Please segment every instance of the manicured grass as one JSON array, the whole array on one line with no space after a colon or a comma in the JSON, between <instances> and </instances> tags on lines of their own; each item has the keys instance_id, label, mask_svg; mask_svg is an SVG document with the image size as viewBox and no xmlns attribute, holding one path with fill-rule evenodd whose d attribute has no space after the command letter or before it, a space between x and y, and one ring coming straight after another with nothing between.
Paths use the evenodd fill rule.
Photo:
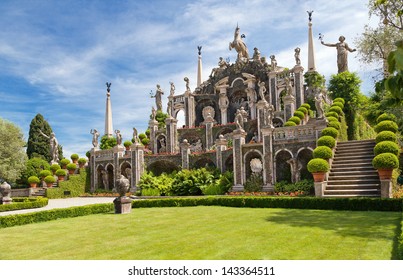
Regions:
<instances>
[{"instance_id":1,"label":"manicured grass","mask_svg":"<svg viewBox=\"0 0 403 280\"><path fill-rule=\"evenodd\" d=\"M193 207L149 208L132 209L132 213L124 215L101 214L0 229L0 237L5 246L0 252L0 259L104 259L108 260L117 259L228 259L391 259L395 258L396 236L399 232L401 212L372 212L282 209L266 209L236 208L212 206Z\"/></svg>"}]
</instances>

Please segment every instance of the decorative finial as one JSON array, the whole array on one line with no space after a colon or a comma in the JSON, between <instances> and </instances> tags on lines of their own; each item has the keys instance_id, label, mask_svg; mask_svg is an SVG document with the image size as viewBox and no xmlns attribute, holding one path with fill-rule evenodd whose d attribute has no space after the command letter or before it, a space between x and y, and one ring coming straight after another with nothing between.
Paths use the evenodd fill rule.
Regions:
<instances>
[{"instance_id":1,"label":"decorative finial","mask_svg":"<svg viewBox=\"0 0 403 280\"><path fill-rule=\"evenodd\" d=\"M201 52L202 46L197 46L198 50L198 55L201 55Z\"/></svg>"},{"instance_id":2,"label":"decorative finial","mask_svg":"<svg viewBox=\"0 0 403 280\"><path fill-rule=\"evenodd\" d=\"M311 11L307 11L307 12L309 16L309 22L313 21L312 20L312 15L314 11L313 10Z\"/></svg>"},{"instance_id":3,"label":"decorative finial","mask_svg":"<svg viewBox=\"0 0 403 280\"><path fill-rule=\"evenodd\" d=\"M108 93L110 93L110 91L111 83L106 82L107 90Z\"/></svg>"},{"instance_id":4,"label":"decorative finial","mask_svg":"<svg viewBox=\"0 0 403 280\"><path fill-rule=\"evenodd\" d=\"M319 39L322 43L323 41L324 35L321 33L319 33Z\"/></svg>"}]
</instances>

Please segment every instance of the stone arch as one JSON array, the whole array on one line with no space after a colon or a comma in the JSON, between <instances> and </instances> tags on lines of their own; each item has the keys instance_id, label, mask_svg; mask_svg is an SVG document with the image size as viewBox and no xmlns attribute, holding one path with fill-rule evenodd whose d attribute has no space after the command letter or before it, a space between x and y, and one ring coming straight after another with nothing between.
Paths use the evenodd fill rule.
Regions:
<instances>
[{"instance_id":1,"label":"stone arch","mask_svg":"<svg viewBox=\"0 0 403 280\"><path fill-rule=\"evenodd\" d=\"M246 181L252 174L250 163L252 159L257 158L262 162L262 168L263 166L263 154L259 151L255 149L253 149L244 154L243 158L244 166L244 171L245 169L244 176L244 181ZM262 177L263 175L263 168L262 170Z\"/></svg>"},{"instance_id":2,"label":"stone arch","mask_svg":"<svg viewBox=\"0 0 403 280\"><path fill-rule=\"evenodd\" d=\"M102 164L98 164L100 165L97 165L95 171L96 169L97 181L95 184L96 185L95 188L96 189L100 188L105 189L103 182L102 178L103 180L102 174L105 169L103 165Z\"/></svg>"},{"instance_id":3,"label":"stone arch","mask_svg":"<svg viewBox=\"0 0 403 280\"><path fill-rule=\"evenodd\" d=\"M131 176L131 165L128 161L124 161L120 166L120 172L121 170L120 174L124 176L130 180ZM127 170L128 169L130 170Z\"/></svg>"},{"instance_id":4,"label":"stone arch","mask_svg":"<svg viewBox=\"0 0 403 280\"><path fill-rule=\"evenodd\" d=\"M199 133L195 130L189 130L185 132L180 134L179 139L179 143L182 143L185 138L187 140L189 144L193 144L200 140L202 141L203 147L205 147L205 142L204 137L201 137L200 133Z\"/></svg>"},{"instance_id":5,"label":"stone arch","mask_svg":"<svg viewBox=\"0 0 403 280\"><path fill-rule=\"evenodd\" d=\"M284 120L282 118L278 117L274 117L273 120L273 126L276 127L283 127L284 123Z\"/></svg>"},{"instance_id":6,"label":"stone arch","mask_svg":"<svg viewBox=\"0 0 403 280\"><path fill-rule=\"evenodd\" d=\"M228 136L231 135L232 135L233 129L234 128L228 127L224 127L220 129L219 129L215 135L215 139L218 139L221 134L228 140L229 139Z\"/></svg>"},{"instance_id":7,"label":"stone arch","mask_svg":"<svg viewBox=\"0 0 403 280\"><path fill-rule=\"evenodd\" d=\"M114 188L115 177L114 174L115 168L113 164L109 163L108 163L105 168L106 171L108 176L108 183L109 185L107 189L104 190L113 190Z\"/></svg>"},{"instance_id":8,"label":"stone arch","mask_svg":"<svg viewBox=\"0 0 403 280\"><path fill-rule=\"evenodd\" d=\"M157 153L164 153L168 150L166 150L167 139L165 134L162 133L158 135L156 141L157 139ZM165 145L165 147L162 146Z\"/></svg>"},{"instance_id":9,"label":"stone arch","mask_svg":"<svg viewBox=\"0 0 403 280\"><path fill-rule=\"evenodd\" d=\"M159 160L152 163L147 166L147 171L149 171L153 172L154 175L160 175L163 173L171 173L175 171L179 171L180 169L180 167L178 166L173 162L169 160Z\"/></svg>"},{"instance_id":10,"label":"stone arch","mask_svg":"<svg viewBox=\"0 0 403 280\"><path fill-rule=\"evenodd\" d=\"M232 82L230 87L233 88L237 82L239 85L240 83L244 84L244 79L242 77L239 77L235 78Z\"/></svg>"},{"instance_id":11,"label":"stone arch","mask_svg":"<svg viewBox=\"0 0 403 280\"><path fill-rule=\"evenodd\" d=\"M274 159L275 170L276 182L282 181L286 181L291 182L291 169L290 165L287 161L293 158L293 156L292 152L287 149L281 149L275 153L275 161Z\"/></svg>"},{"instance_id":12,"label":"stone arch","mask_svg":"<svg viewBox=\"0 0 403 280\"><path fill-rule=\"evenodd\" d=\"M215 168L216 166L216 165L211 159L204 157L203 157L199 159L193 164L193 168L196 169L205 167L210 168Z\"/></svg>"},{"instance_id":13,"label":"stone arch","mask_svg":"<svg viewBox=\"0 0 403 280\"><path fill-rule=\"evenodd\" d=\"M224 171L231 171L232 173L233 169L233 155L232 153L225 159L224 164Z\"/></svg>"},{"instance_id":14,"label":"stone arch","mask_svg":"<svg viewBox=\"0 0 403 280\"><path fill-rule=\"evenodd\" d=\"M313 179L312 175L307 169L307 165L309 161L313 158L313 149L310 147L303 147L298 150L296 158L297 158L298 164L298 176L300 180L307 179Z\"/></svg>"}]
</instances>

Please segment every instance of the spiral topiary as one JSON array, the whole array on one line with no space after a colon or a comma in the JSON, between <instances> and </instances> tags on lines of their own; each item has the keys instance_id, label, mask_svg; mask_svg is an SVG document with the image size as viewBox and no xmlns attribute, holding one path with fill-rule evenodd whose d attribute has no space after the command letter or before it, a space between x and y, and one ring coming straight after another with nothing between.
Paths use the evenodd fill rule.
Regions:
<instances>
[{"instance_id":1,"label":"spiral topiary","mask_svg":"<svg viewBox=\"0 0 403 280\"><path fill-rule=\"evenodd\" d=\"M343 112L341 108L337 106L331 106L329 110L329 112L335 112L339 115L341 115Z\"/></svg>"},{"instance_id":2,"label":"spiral topiary","mask_svg":"<svg viewBox=\"0 0 403 280\"><path fill-rule=\"evenodd\" d=\"M291 121L297 124L298 126L300 124L301 120L300 118L293 116L295 117L291 117L288 121Z\"/></svg>"},{"instance_id":3,"label":"spiral topiary","mask_svg":"<svg viewBox=\"0 0 403 280\"><path fill-rule=\"evenodd\" d=\"M386 120L394 121L395 123L396 119L396 116L392 114L384 113L380 115L377 119L377 123L379 123Z\"/></svg>"},{"instance_id":4,"label":"spiral topiary","mask_svg":"<svg viewBox=\"0 0 403 280\"><path fill-rule=\"evenodd\" d=\"M308 171L312 173L323 172L328 172L329 170L329 165L327 161L321 158L316 158L312 159L308 162L307 167Z\"/></svg>"},{"instance_id":5,"label":"spiral topiary","mask_svg":"<svg viewBox=\"0 0 403 280\"><path fill-rule=\"evenodd\" d=\"M321 133L321 136L330 136L334 138L335 140L338 136L339 132L336 128L332 127L328 127L324 129L323 129Z\"/></svg>"},{"instance_id":6,"label":"spiral topiary","mask_svg":"<svg viewBox=\"0 0 403 280\"><path fill-rule=\"evenodd\" d=\"M338 130L340 129L340 123L337 121L332 121L328 123L328 127L332 127Z\"/></svg>"},{"instance_id":7,"label":"spiral topiary","mask_svg":"<svg viewBox=\"0 0 403 280\"><path fill-rule=\"evenodd\" d=\"M396 133L398 129L398 128L397 124L393 121L387 120L385 120L380 122L374 127L375 132L379 133L383 131L390 131L394 133Z\"/></svg>"},{"instance_id":8,"label":"spiral topiary","mask_svg":"<svg viewBox=\"0 0 403 280\"><path fill-rule=\"evenodd\" d=\"M396 134L390 131L382 131L378 134L377 135L375 140L377 144L378 143L384 141L391 141L397 143L397 138Z\"/></svg>"},{"instance_id":9,"label":"spiral topiary","mask_svg":"<svg viewBox=\"0 0 403 280\"><path fill-rule=\"evenodd\" d=\"M291 121L287 121L284 125L284 127L296 126L297 124L296 123Z\"/></svg>"},{"instance_id":10,"label":"spiral topiary","mask_svg":"<svg viewBox=\"0 0 403 280\"><path fill-rule=\"evenodd\" d=\"M319 146L315 148L313 152L313 157L316 158L328 159L332 158L333 154L333 153L332 149L326 146Z\"/></svg>"},{"instance_id":11,"label":"spiral topiary","mask_svg":"<svg viewBox=\"0 0 403 280\"><path fill-rule=\"evenodd\" d=\"M294 112L294 116L297 117L302 120L303 119L305 118L305 114L301 111L298 111L298 110Z\"/></svg>"},{"instance_id":12,"label":"spiral topiary","mask_svg":"<svg viewBox=\"0 0 403 280\"><path fill-rule=\"evenodd\" d=\"M394 169L398 167L399 166L399 162L397 157L395 154L389 153L383 153L374 157L372 163L375 169Z\"/></svg>"},{"instance_id":13,"label":"spiral topiary","mask_svg":"<svg viewBox=\"0 0 403 280\"><path fill-rule=\"evenodd\" d=\"M396 155L397 157L399 154L399 147L397 144L397 143L390 141L383 141L376 144L376 146L374 148L374 154L377 155L384 153L391 153Z\"/></svg>"},{"instance_id":14,"label":"spiral topiary","mask_svg":"<svg viewBox=\"0 0 403 280\"><path fill-rule=\"evenodd\" d=\"M317 141L317 146L326 146L330 148L334 148L336 143L336 139L330 136L321 136Z\"/></svg>"}]
</instances>

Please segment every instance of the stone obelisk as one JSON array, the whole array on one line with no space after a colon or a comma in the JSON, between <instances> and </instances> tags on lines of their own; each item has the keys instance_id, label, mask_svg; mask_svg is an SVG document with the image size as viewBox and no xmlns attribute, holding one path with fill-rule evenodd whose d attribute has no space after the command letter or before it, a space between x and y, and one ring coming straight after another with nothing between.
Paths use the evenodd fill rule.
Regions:
<instances>
[{"instance_id":1,"label":"stone obelisk","mask_svg":"<svg viewBox=\"0 0 403 280\"><path fill-rule=\"evenodd\" d=\"M111 83L106 82L107 88L107 95L106 104L105 123L105 134L103 134L109 136L107 137L112 137L113 135L112 113L112 112L110 96L110 89Z\"/></svg>"},{"instance_id":2,"label":"stone obelisk","mask_svg":"<svg viewBox=\"0 0 403 280\"><path fill-rule=\"evenodd\" d=\"M202 46L198 46L198 61L197 78L197 87L199 87L201 85L202 81L202 59L201 52Z\"/></svg>"},{"instance_id":3,"label":"stone obelisk","mask_svg":"<svg viewBox=\"0 0 403 280\"><path fill-rule=\"evenodd\" d=\"M316 71L315 56L314 46L313 42L312 27L312 15L313 11L307 11L309 16L309 21L308 25L309 29L308 30L308 72Z\"/></svg>"}]
</instances>

